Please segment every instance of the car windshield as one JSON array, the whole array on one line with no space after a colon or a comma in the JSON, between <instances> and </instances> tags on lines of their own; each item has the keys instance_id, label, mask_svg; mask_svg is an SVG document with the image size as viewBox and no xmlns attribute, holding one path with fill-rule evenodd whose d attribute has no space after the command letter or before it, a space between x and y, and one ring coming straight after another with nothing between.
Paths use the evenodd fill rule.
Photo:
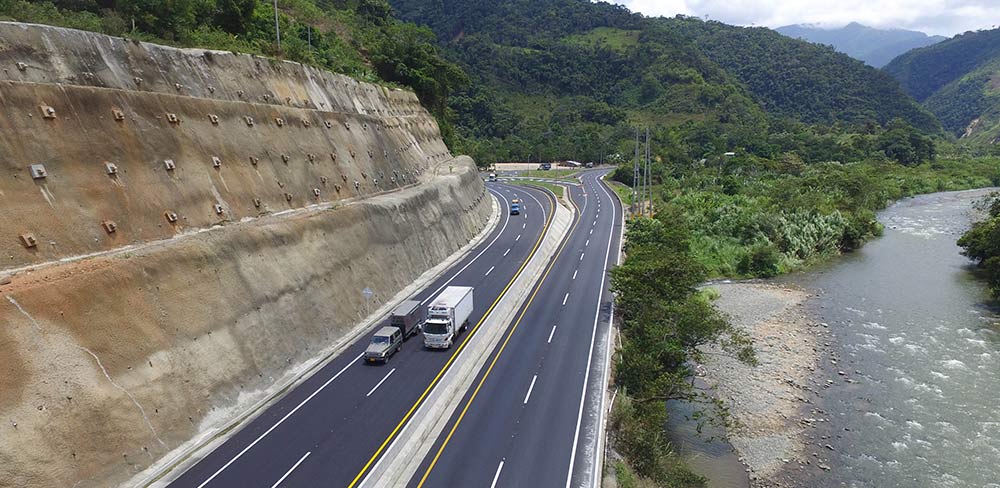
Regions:
<instances>
[{"instance_id":1,"label":"car windshield","mask_svg":"<svg viewBox=\"0 0 1000 488\"><path fill-rule=\"evenodd\" d=\"M423 329L425 333L432 334L443 334L447 333L447 323L426 322Z\"/></svg>"},{"instance_id":2,"label":"car windshield","mask_svg":"<svg viewBox=\"0 0 1000 488\"><path fill-rule=\"evenodd\" d=\"M372 344L382 345L389 344L390 340L390 338L385 336L374 336L372 339Z\"/></svg>"}]
</instances>

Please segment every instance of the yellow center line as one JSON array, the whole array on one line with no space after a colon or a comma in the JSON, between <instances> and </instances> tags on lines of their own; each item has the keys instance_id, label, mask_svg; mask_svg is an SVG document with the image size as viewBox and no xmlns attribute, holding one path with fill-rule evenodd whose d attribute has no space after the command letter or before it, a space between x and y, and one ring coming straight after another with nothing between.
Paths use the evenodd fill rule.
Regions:
<instances>
[{"instance_id":1,"label":"yellow center line","mask_svg":"<svg viewBox=\"0 0 1000 488\"><path fill-rule=\"evenodd\" d=\"M544 238L555 214L557 202L546 192L551 204L551 210L540 235L530 253L515 274L472 330L467 334L459 346L416 401L348 486L348 488L354 488L392 440L399 432L443 375L449 367L493 310L519 276L536 252Z\"/></svg>"},{"instance_id":2,"label":"yellow center line","mask_svg":"<svg viewBox=\"0 0 1000 488\"><path fill-rule=\"evenodd\" d=\"M561 245L557 253L550 263L544 274L537 284L529 299L518 318L507 335L499 350L495 354L488 368L470 397L449 433L446 437L421 479L417 488L422 488L441 455L453 436L480 390L517 329L547 277L565 248L582 217L579 208L570 196L569 200L577 210L577 217L566 238Z\"/></svg>"}]
</instances>

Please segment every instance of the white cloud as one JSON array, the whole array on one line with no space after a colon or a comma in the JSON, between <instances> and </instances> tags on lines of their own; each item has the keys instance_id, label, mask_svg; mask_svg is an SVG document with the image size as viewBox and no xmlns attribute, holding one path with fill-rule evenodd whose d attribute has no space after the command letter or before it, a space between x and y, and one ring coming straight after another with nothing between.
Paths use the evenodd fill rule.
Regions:
<instances>
[{"instance_id":1,"label":"white cloud","mask_svg":"<svg viewBox=\"0 0 1000 488\"><path fill-rule=\"evenodd\" d=\"M779 0L613 0L626 6L632 10L651 16L692 15L738 25L753 25L775 27L791 24L806 23L838 27L853 21L878 28L902 28L949 36L969 30L988 29L1000 24L1000 0Z\"/></svg>"}]
</instances>

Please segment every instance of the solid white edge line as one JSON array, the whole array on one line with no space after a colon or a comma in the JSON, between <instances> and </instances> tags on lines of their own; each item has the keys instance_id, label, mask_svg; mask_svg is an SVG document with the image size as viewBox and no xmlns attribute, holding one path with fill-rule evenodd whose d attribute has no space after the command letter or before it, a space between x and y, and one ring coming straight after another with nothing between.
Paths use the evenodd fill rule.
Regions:
<instances>
[{"instance_id":1,"label":"solid white edge line","mask_svg":"<svg viewBox=\"0 0 1000 488\"><path fill-rule=\"evenodd\" d=\"M586 396L593 356L593 351L596 341L597 331L600 315L600 310L603 298L605 280L603 277L600 281L599 295L595 312L590 349L588 353L588 360L583 383L577 421L565 487L570 488L572 481L573 471L575 464L576 451L578 445ZM609 236L602 274L606 278L611 246L613 241L614 233L609 231ZM612 217L612 221L614 221L616 212L613 206ZM596 473L598 469L595 465L595 472L594 479L599 477ZM602 391L602 399L604 394Z\"/></svg>"},{"instance_id":2,"label":"solid white edge line","mask_svg":"<svg viewBox=\"0 0 1000 488\"><path fill-rule=\"evenodd\" d=\"M366 395L366 397L369 397L395 372L396 368L394 368L388 372Z\"/></svg>"},{"instance_id":3,"label":"solid white edge line","mask_svg":"<svg viewBox=\"0 0 1000 488\"><path fill-rule=\"evenodd\" d=\"M443 284L420 303L422 305L436 297L438 293L448 285L460 274L477 260L488 250L493 246L503 233L508 224L510 219L507 212L503 212L505 215L504 223L500 230L494 238L484 249L465 265L455 273ZM489 191L493 193L503 201L501 208L506 208L507 200L497 191L488 188Z\"/></svg>"},{"instance_id":4,"label":"solid white edge line","mask_svg":"<svg viewBox=\"0 0 1000 488\"><path fill-rule=\"evenodd\" d=\"M603 465L603 445L605 441L605 429L608 416L611 412L617 392L617 388L607 409L603 408L606 398L606 392L601 392L600 401L599 429L597 440L597 446L594 452L595 458L594 462L595 468L595 473L592 479L592 488L598 488L602 485ZM609 320L605 365L602 377L603 388L607 387L610 366L613 348L612 334L616 332L620 335L620 330L615 328L614 323L615 304L612 298ZM622 251L622 242L625 230L625 215L623 209L620 216L619 245L617 251L616 266L621 265ZM606 187L602 185L602 189L610 199L614 198ZM612 199L612 208L615 209L615 201Z\"/></svg>"},{"instance_id":5,"label":"solid white edge line","mask_svg":"<svg viewBox=\"0 0 1000 488\"><path fill-rule=\"evenodd\" d=\"M233 463L286 420L331 383L350 367L363 357L363 353L352 360L346 365L335 375L328 380L276 423L247 446L228 462L220 468L211 476L199 485L198 488L202 488L210 482Z\"/></svg>"},{"instance_id":6,"label":"solid white edge line","mask_svg":"<svg viewBox=\"0 0 1000 488\"><path fill-rule=\"evenodd\" d=\"M495 268L495 266L491 266L491 268L486 272L484 276L488 276Z\"/></svg>"},{"instance_id":7,"label":"solid white edge line","mask_svg":"<svg viewBox=\"0 0 1000 488\"><path fill-rule=\"evenodd\" d=\"M492 482L491 487L491 488L495 488L504 465L504 461L502 459L499 464Z\"/></svg>"},{"instance_id":8,"label":"solid white edge line","mask_svg":"<svg viewBox=\"0 0 1000 488\"><path fill-rule=\"evenodd\" d=\"M272 488L277 488L296 468L312 453L307 451L304 456L297 461L281 478L270 487Z\"/></svg>"},{"instance_id":9,"label":"solid white edge line","mask_svg":"<svg viewBox=\"0 0 1000 488\"><path fill-rule=\"evenodd\" d=\"M379 457L378 461L372 467L361 481L359 485L360 487L368 486L368 481L374 473L378 471L379 467L386 458L384 455ZM384 452L390 452L394 447L401 437L402 436L396 436ZM540 209L544 208L540 201L530 192L527 194L538 204ZM459 362L466 353L467 349L464 349L455 360ZM547 219L547 213L543 210L542 213L542 222L544 223ZM491 315L487 315L481 320L484 320ZM554 205L552 210L554 213L556 209Z\"/></svg>"},{"instance_id":10,"label":"solid white edge line","mask_svg":"<svg viewBox=\"0 0 1000 488\"><path fill-rule=\"evenodd\" d=\"M537 375L538 374L534 375L528 389L525 397L523 403L525 405L527 404L529 400L534 386L537 379Z\"/></svg>"},{"instance_id":11,"label":"solid white edge line","mask_svg":"<svg viewBox=\"0 0 1000 488\"><path fill-rule=\"evenodd\" d=\"M548 338L547 343L551 343L553 337L557 327L557 325L553 325L552 329Z\"/></svg>"}]
</instances>

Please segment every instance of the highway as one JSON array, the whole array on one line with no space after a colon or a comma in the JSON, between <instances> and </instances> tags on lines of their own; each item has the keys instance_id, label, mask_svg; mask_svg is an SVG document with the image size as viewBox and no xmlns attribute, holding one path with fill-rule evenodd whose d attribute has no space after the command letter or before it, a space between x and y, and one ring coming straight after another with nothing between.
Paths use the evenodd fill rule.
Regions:
<instances>
[{"instance_id":1,"label":"highway","mask_svg":"<svg viewBox=\"0 0 1000 488\"><path fill-rule=\"evenodd\" d=\"M415 474L409 487L596 487L600 471L600 430L603 426L605 371L611 327L612 297L608 289L608 272L619 259L622 210L618 201L598 178L603 172L584 172L581 186L571 187L572 200L580 210L565 243L521 311L505 339L501 342Z\"/></svg>"},{"instance_id":2,"label":"highway","mask_svg":"<svg viewBox=\"0 0 1000 488\"><path fill-rule=\"evenodd\" d=\"M474 309L469 330L460 336L458 344L445 351L424 350L419 334L405 342L401 351L385 365L364 364L360 357L376 327L254 419L242 425L236 433L169 483L174 488L233 487L355 487L450 366L461 360L462 344L476 332L483 318L496 303L539 244L552 215L554 200L547 192L491 182L488 189L500 201L502 216L497 228L479 245L414 298L426 302L447 285L474 286ZM516 195L524 201L524 212L517 216L508 216L509 200Z\"/></svg>"}]
</instances>

